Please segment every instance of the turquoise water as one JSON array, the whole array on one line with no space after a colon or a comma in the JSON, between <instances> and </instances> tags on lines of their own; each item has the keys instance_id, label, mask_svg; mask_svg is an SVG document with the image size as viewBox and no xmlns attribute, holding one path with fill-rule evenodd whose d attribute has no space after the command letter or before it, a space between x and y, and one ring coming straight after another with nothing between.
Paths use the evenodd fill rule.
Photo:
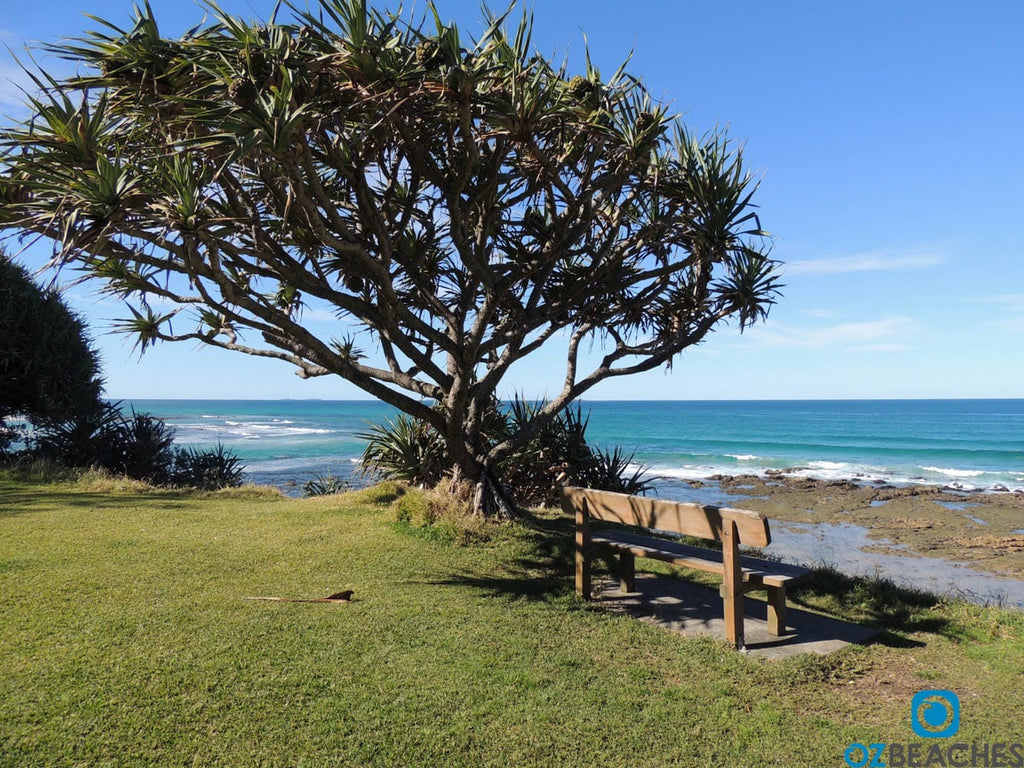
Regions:
<instances>
[{"instance_id":1,"label":"turquoise water","mask_svg":"<svg viewBox=\"0 0 1024 768\"><path fill-rule=\"evenodd\" d=\"M659 476L660 490L669 491L684 481L719 474L757 473L795 468L797 474L830 479L847 478L901 483L916 482L976 489L1024 489L1024 399L1004 400L840 401L644 401L583 403L590 414L589 438L598 445L622 445ZM164 418L176 429L179 443L204 446L220 441L241 456L251 480L293 489L315 475L329 472L346 478L356 472L363 444L356 434L395 413L390 407L375 401L322 401L128 400L134 408Z\"/></svg>"}]
</instances>

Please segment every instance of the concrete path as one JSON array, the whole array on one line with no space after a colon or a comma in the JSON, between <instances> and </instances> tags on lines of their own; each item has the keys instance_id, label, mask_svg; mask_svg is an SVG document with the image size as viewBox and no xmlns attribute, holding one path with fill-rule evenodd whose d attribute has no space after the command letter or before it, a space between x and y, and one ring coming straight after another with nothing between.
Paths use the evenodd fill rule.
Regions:
<instances>
[{"instance_id":1,"label":"concrete path","mask_svg":"<svg viewBox=\"0 0 1024 768\"><path fill-rule=\"evenodd\" d=\"M686 636L708 635L725 640L722 600L717 590L680 580L637 573L635 593L619 593L617 581L595 582L595 603L610 611L625 613ZM766 602L744 597L746 652L750 654L775 659L802 653L827 654L855 643L863 643L879 634L879 630L845 622L789 607L787 613L788 636L777 637L767 633Z\"/></svg>"}]
</instances>

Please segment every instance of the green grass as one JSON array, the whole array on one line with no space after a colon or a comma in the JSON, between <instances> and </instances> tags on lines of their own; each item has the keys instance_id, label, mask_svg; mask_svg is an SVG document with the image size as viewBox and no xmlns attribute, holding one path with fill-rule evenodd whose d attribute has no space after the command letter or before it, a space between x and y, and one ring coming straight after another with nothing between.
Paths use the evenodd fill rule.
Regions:
<instances>
[{"instance_id":1,"label":"green grass","mask_svg":"<svg viewBox=\"0 0 1024 768\"><path fill-rule=\"evenodd\" d=\"M920 688L951 688L960 694L964 713L958 741L1021 742L1024 708L1018 687L1024 671L1024 623L1019 612L934 601L883 585L826 575L796 597L800 602L886 627L880 642L822 658L805 656L774 663L743 655L709 639L685 639L631 619L595 611L572 596L570 525L557 515L496 527L466 547L396 522L389 490L292 501L260 488L205 494L155 490L92 476L50 484L6 473L0 484L0 766L30 766L635 765L841 765L843 749L852 741L910 742L909 698ZM313 597L353 589L356 601L346 605L252 602L244 596Z\"/></svg>"}]
</instances>

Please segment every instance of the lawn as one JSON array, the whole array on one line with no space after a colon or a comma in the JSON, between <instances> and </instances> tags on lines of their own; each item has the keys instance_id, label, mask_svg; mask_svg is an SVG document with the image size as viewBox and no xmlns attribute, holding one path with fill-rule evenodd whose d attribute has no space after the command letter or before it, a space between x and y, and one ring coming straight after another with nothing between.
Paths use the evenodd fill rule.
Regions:
<instances>
[{"instance_id":1,"label":"lawn","mask_svg":"<svg viewBox=\"0 0 1024 768\"><path fill-rule=\"evenodd\" d=\"M0 766L21 766L644 765L844 765L843 750L852 742L912 743L910 699L920 689L951 689L960 696L962 715L958 743L1024 741L1024 620L1019 612L930 600L867 582L822 576L796 599L843 617L878 623L888 628L878 642L824 657L803 656L776 663L746 656L710 639L683 639L660 629L590 608L572 596L569 522L554 513L492 528L462 544L442 529L415 529L396 521L386 490L298 501L254 487L212 494L161 491L99 478L45 484L6 473L0 484ZM348 605L246 601L247 596L314 597L351 589L356 599Z\"/></svg>"}]
</instances>

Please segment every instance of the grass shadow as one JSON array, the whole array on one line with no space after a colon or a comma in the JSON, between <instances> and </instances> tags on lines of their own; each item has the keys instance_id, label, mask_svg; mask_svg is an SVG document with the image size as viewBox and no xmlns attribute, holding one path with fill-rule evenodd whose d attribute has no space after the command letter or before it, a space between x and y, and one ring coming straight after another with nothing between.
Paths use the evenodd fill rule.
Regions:
<instances>
[{"instance_id":1,"label":"grass shadow","mask_svg":"<svg viewBox=\"0 0 1024 768\"><path fill-rule=\"evenodd\" d=\"M68 490L56 489L46 489L30 491L20 490L11 491L0 489L0 518L41 513L64 507L81 508L125 509L143 504L151 508L174 509L183 507L189 495L188 490L172 491L161 490L153 493L117 494L100 491L85 491L69 488Z\"/></svg>"},{"instance_id":2,"label":"grass shadow","mask_svg":"<svg viewBox=\"0 0 1024 768\"><path fill-rule=\"evenodd\" d=\"M885 630L879 637L880 642L898 647L918 644L893 633L915 633L922 632L951 636L957 633L949 618L933 610L942 600L933 594L913 588L901 586L884 577L851 576L842 573L832 566L816 568L808 579L790 590L789 597L798 606L825 613L850 622L866 624Z\"/></svg>"},{"instance_id":3,"label":"grass shadow","mask_svg":"<svg viewBox=\"0 0 1024 768\"><path fill-rule=\"evenodd\" d=\"M512 543L508 556L504 558L502 572L462 572L431 583L467 586L491 597L548 602L573 597L574 545L573 521L562 515L539 514L526 511L520 520L514 522L515 534L507 540Z\"/></svg>"}]
</instances>

